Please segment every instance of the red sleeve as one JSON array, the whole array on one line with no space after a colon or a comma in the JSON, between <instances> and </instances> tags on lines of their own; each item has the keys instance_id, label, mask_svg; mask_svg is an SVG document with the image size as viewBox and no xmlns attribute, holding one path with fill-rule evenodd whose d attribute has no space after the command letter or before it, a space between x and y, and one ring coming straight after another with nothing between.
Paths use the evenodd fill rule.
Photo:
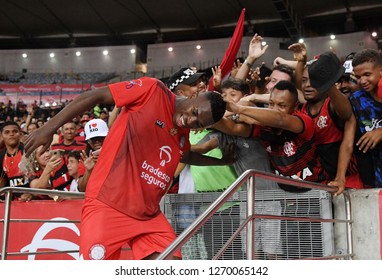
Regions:
<instances>
[{"instance_id":1,"label":"red sleeve","mask_svg":"<svg viewBox=\"0 0 382 280\"><path fill-rule=\"evenodd\" d=\"M182 152L183 153L191 149L191 145L189 141L189 137L190 129L188 129L182 128L184 129L179 129L179 140L180 148Z\"/></svg>"},{"instance_id":2,"label":"red sleeve","mask_svg":"<svg viewBox=\"0 0 382 280\"><path fill-rule=\"evenodd\" d=\"M84 166L83 162L80 161L78 165L78 177L79 177L83 176L86 170L85 166Z\"/></svg>"},{"instance_id":3,"label":"red sleeve","mask_svg":"<svg viewBox=\"0 0 382 280\"><path fill-rule=\"evenodd\" d=\"M139 79L111 84L109 86L110 90L117 107L129 106L127 107L131 108L135 106L141 107L151 95L147 94L153 86L157 85L157 79L145 77Z\"/></svg>"},{"instance_id":4,"label":"red sleeve","mask_svg":"<svg viewBox=\"0 0 382 280\"><path fill-rule=\"evenodd\" d=\"M301 137L307 140L310 140L314 135L314 123L312 118L304 113L299 111L297 111L292 114L293 115L300 118L302 121L304 126L303 130L300 134Z\"/></svg>"}]
</instances>

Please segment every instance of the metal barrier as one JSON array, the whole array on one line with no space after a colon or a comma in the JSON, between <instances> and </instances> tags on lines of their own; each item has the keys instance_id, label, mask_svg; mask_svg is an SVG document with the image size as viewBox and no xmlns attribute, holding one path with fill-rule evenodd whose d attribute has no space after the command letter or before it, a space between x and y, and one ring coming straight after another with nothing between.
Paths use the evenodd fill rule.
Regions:
<instances>
[{"instance_id":1,"label":"metal barrier","mask_svg":"<svg viewBox=\"0 0 382 280\"><path fill-rule=\"evenodd\" d=\"M256 259L255 244L255 219L266 219L286 221L296 221L296 223L304 222L319 223L326 225L332 225L332 223L342 223L346 224L347 253L333 254L326 256L320 256L302 257L299 259L340 259L351 258L354 256L353 252L352 235L351 224L352 226L350 197L346 191L344 193L346 219L338 219L314 217L308 217L281 215L260 215L255 213L255 202L259 202L255 198L255 178L261 178L292 186L299 188L306 188L318 191L323 191L328 195L327 191L333 191L337 188L316 183L292 179L269 173L252 170L248 170L243 174L226 190L217 197L213 199L213 203L185 229L180 233L178 237L163 253L158 256L158 260L171 258L172 254L183 246L189 241L191 237L195 236L200 228L210 221L220 208L231 201L233 196L238 196L238 191L246 182L247 188L246 206L247 210L246 217L232 234L232 235L212 259L219 259L236 238L246 229L245 244L246 259ZM299 193L295 196L304 198L304 193ZM172 199L169 204L170 206L173 201ZM333 240L328 241L333 242Z\"/></svg>"},{"instance_id":2,"label":"metal barrier","mask_svg":"<svg viewBox=\"0 0 382 280\"><path fill-rule=\"evenodd\" d=\"M335 188L321 184L281 177L277 175L269 173L252 170L248 170L243 174L208 207L194 222L181 233L178 237L163 253L159 255L158 259L169 259L173 253L186 243L226 202L236 194L240 187L247 184L246 201L246 218L213 258L214 259L219 259L235 238L242 234L243 230L246 229L246 247L245 245L246 258L251 260L256 258L255 245L255 219L265 219L291 221L306 221L324 223L346 223L346 228L347 252L339 255L335 255L313 258L309 259L341 259L353 257L352 230L352 224L350 198L347 192L344 192L346 219L324 219L313 217L304 217L273 215L260 215L255 213L255 178L262 178L289 185L301 188L309 188L313 190L330 191L336 190ZM1 255L1 259L4 260L10 255L41 254L55 254L58 252L11 253L7 253L10 222L23 222L76 223L80 221L58 220L53 221L30 219L25 219L11 220L11 209L12 197L14 193L28 193L40 195L56 195L60 196L80 199L84 198L84 193L75 193L63 191L34 189L14 187L7 187L0 190L0 194L5 194L3 229ZM62 253L72 253L72 251L59 251Z\"/></svg>"},{"instance_id":3,"label":"metal barrier","mask_svg":"<svg viewBox=\"0 0 382 280\"><path fill-rule=\"evenodd\" d=\"M1 260L6 260L8 255L7 248L8 248L9 226L11 221L14 222L40 222L63 223L79 223L79 221L59 220L52 221L42 220L29 220L25 219L21 220L11 220L11 205L13 193L26 193L40 195L47 195L67 197L80 199L84 198L84 193L80 192L72 192L52 190L35 189L31 188L11 187L7 187L0 190L0 194L5 194L4 207L4 220L2 240L1 256ZM48 251L50 252L45 252L33 253L36 254L42 254L73 253L73 251L66 251L54 252ZM25 255L25 253L15 253L11 255ZM26 254L32 254L31 252Z\"/></svg>"}]
</instances>

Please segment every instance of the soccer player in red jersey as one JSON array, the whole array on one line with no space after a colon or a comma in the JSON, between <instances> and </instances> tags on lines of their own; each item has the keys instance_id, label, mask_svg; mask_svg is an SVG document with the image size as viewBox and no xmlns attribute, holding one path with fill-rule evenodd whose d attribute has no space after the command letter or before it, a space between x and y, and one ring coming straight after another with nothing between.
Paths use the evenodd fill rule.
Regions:
<instances>
[{"instance_id":1,"label":"soccer player in red jersey","mask_svg":"<svg viewBox=\"0 0 382 280\"><path fill-rule=\"evenodd\" d=\"M54 131L62 124L97 104L115 104L123 109L110 130L103 144L98 160L87 185L81 223L80 252L84 259L119 259L121 247L127 243L132 250L134 259L155 259L176 238L175 233L160 209L159 202L168 189L179 161L195 165L222 165L231 164L234 160L232 146L224 152L222 159L211 158L189 151L190 145L188 141L189 129L207 127L221 119L225 113L226 105L219 93L213 92L204 93L193 99L176 96L159 80L145 77L136 80L117 83L84 93L79 96L46 124L27 138L25 147L27 156L35 149L41 145L48 149ZM174 258L180 258L180 250L174 254Z\"/></svg>"}]
</instances>

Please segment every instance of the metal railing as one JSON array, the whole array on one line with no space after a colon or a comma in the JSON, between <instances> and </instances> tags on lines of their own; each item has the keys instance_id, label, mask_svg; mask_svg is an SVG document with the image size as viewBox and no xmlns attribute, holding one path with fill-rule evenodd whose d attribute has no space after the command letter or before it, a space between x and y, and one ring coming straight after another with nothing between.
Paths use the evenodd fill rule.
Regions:
<instances>
[{"instance_id":1,"label":"metal railing","mask_svg":"<svg viewBox=\"0 0 382 280\"><path fill-rule=\"evenodd\" d=\"M245 227L247 231L246 239L246 245L247 259L251 260L255 259L255 227L254 222L255 218L303 221L327 223L346 223L346 237L348 250L347 254L336 255L305 259L341 259L354 257L353 251L352 234L352 223L350 197L347 191L343 192L345 203L345 219L328 219L304 217L296 217L269 215L259 215L255 214L255 189L254 178L261 178L271 180L280 183L285 184L299 188L304 188L321 190L326 191L336 191L338 188L316 183L292 179L269 173L253 170L247 170L228 188L188 227L183 231L169 247L158 256L157 260L170 259L175 251L179 250L224 204L230 198L247 182L247 216L245 220L233 234L231 238L227 241L221 249L212 259L218 259Z\"/></svg>"},{"instance_id":2,"label":"metal railing","mask_svg":"<svg viewBox=\"0 0 382 280\"><path fill-rule=\"evenodd\" d=\"M44 254L63 253L73 253L73 251L64 251L56 252L48 251L50 252L20 253L15 253L9 254L7 251L8 245L9 231L11 219L11 207L12 197L14 193L26 193L40 195L45 195L60 196L68 198L75 198L80 199L84 198L84 193L80 192L72 192L53 190L48 190L28 188L16 187L5 187L0 190L0 194L5 194L4 207L4 221L2 239L1 260L6 260L8 255ZM79 221L59 220L59 219L52 221L32 219L18 219L17 222L41 222L62 223L66 223L70 222L75 223L79 223Z\"/></svg>"},{"instance_id":3,"label":"metal railing","mask_svg":"<svg viewBox=\"0 0 382 280\"><path fill-rule=\"evenodd\" d=\"M353 257L352 228L352 223L350 197L346 191L344 192L345 210L345 219L325 219L301 217L294 217L270 215L259 215L255 214L255 178L262 178L289 185L301 188L317 189L327 191L333 191L337 188L315 183L292 179L269 173L253 170L249 170L244 173L226 190L187 228L183 231L169 247L157 257L158 260L167 259L171 258L172 254L188 241L198 230L202 226L222 207L224 203L236 193L240 187L247 183L247 216L245 220L234 233L213 259L218 259L224 252L236 237L246 228L247 232L246 237L247 241L246 246L247 259L251 260L255 258L255 244L254 240L255 232L255 218L303 221L330 223L346 223L346 237L348 250L346 254L328 256L316 258L319 259L340 259ZM14 193L27 193L39 195L51 195L81 199L84 198L84 193L80 193L52 190L46 190L15 187L8 187L0 189L0 194L5 194L4 207L3 231L1 253L1 260L6 260L8 255L13 255L67 253L72 253L72 251L23 253L7 253L10 222L17 221L11 219L11 209L12 197ZM79 223L79 221L58 220L52 221L32 219L18 219L17 222L41 222L64 223L66 222Z\"/></svg>"}]
</instances>

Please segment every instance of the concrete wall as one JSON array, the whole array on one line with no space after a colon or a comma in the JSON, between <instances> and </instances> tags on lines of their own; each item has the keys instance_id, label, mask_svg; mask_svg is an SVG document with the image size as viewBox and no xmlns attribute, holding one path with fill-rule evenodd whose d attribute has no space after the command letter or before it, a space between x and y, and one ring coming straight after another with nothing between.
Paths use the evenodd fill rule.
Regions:
<instances>
[{"instance_id":1,"label":"concrete wall","mask_svg":"<svg viewBox=\"0 0 382 280\"><path fill-rule=\"evenodd\" d=\"M382 197L382 190L376 189L365 189L363 190L353 190L349 191L351 199L351 205L353 220L352 230L353 234L353 251L357 260L381 260L381 229L382 209L381 205ZM336 223L335 228L335 246L339 252L346 252L346 238L345 225L343 224ZM333 199L335 218L340 219L345 219L344 205L343 196Z\"/></svg>"}]
</instances>

